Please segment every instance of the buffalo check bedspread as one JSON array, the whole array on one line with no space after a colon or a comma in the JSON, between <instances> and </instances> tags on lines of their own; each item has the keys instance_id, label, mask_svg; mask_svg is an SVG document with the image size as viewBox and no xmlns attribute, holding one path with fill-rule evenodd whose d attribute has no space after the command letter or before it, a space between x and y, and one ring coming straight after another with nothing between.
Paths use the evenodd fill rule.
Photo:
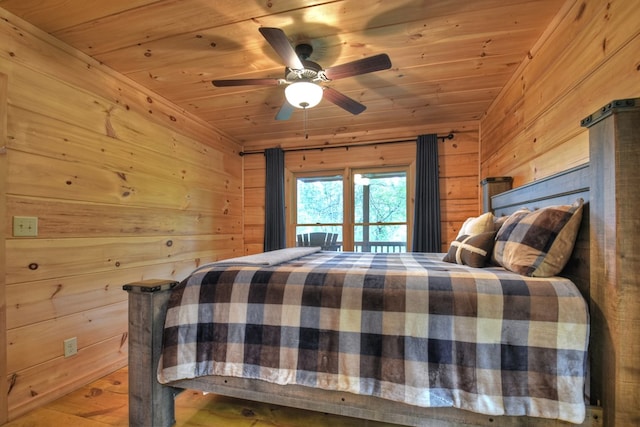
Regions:
<instances>
[{"instance_id":1,"label":"buffalo check bedspread","mask_svg":"<svg viewBox=\"0 0 640 427\"><path fill-rule=\"evenodd\" d=\"M197 270L173 291L167 312L158 378L162 383L208 375L217 375L259 379L279 384L294 384L374 396L424 407L454 407L491 415L523 415L582 422L585 415L584 392L589 328L587 305L574 284L565 278L529 278L498 268L479 269L441 262L443 254L406 253L384 254L319 251L279 263L210 264Z\"/></svg>"}]
</instances>

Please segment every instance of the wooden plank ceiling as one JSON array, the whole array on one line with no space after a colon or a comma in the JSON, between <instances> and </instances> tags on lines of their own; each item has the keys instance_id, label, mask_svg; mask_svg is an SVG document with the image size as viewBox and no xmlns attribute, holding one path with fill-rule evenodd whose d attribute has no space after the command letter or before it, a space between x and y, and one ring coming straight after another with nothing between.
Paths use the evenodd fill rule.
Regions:
<instances>
[{"instance_id":1,"label":"wooden plank ceiling","mask_svg":"<svg viewBox=\"0 0 640 427\"><path fill-rule=\"evenodd\" d=\"M0 6L191 112L246 145L297 145L353 141L357 142L416 135L429 126L442 125L452 128L477 122L562 7L562 0L330 0L120 0L98 1L74 0L0 0ZM355 116L325 100L308 112L307 128L310 139L303 139L303 112L297 109L288 121L275 121L274 117L284 101L284 86L212 87L212 79L284 78L283 62L257 30L261 26L282 28L292 44L310 43L314 50L310 58L325 68L380 53L388 53L392 63L392 69L332 81L325 84L366 105L367 110Z\"/></svg>"}]
</instances>

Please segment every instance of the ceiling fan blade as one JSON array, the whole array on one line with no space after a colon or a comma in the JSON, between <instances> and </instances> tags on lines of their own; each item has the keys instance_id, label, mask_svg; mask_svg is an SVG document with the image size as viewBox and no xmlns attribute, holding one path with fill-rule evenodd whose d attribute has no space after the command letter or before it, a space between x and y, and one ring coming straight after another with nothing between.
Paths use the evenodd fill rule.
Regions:
<instances>
[{"instance_id":1,"label":"ceiling fan blade","mask_svg":"<svg viewBox=\"0 0 640 427\"><path fill-rule=\"evenodd\" d=\"M291 45L285 33L280 28L262 27L258 29L263 36L281 58L286 66L291 69L303 69L304 67L300 59Z\"/></svg>"},{"instance_id":2,"label":"ceiling fan blade","mask_svg":"<svg viewBox=\"0 0 640 427\"><path fill-rule=\"evenodd\" d=\"M265 78L263 79L248 79L214 80L212 82L213 86L220 87L236 86L255 85L278 85L282 83L281 80L283 79L273 79Z\"/></svg>"},{"instance_id":3,"label":"ceiling fan blade","mask_svg":"<svg viewBox=\"0 0 640 427\"><path fill-rule=\"evenodd\" d=\"M343 64L327 68L324 71L325 76L330 80L334 80L382 70L391 68L391 61L387 54L379 54L373 56Z\"/></svg>"},{"instance_id":4,"label":"ceiling fan blade","mask_svg":"<svg viewBox=\"0 0 640 427\"><path fill-rule=\"evenodd\" d=\"M362 113L366 108L364 105L347 96L336 90L329 87L324 88L323 98L329 101L351 113L355 115Z\"/></svg>"},{"instance_id":5,"label":"ceiling fan blade","mask_svg":"<svg viewBox=\"0 0 640 427\"><path fill-rule=\"evenodd\" d=\"M277 120L288 120L291 116L295 108L285 100L283 104L277 114L275 118Z\"/></svg>"}]
</instances>

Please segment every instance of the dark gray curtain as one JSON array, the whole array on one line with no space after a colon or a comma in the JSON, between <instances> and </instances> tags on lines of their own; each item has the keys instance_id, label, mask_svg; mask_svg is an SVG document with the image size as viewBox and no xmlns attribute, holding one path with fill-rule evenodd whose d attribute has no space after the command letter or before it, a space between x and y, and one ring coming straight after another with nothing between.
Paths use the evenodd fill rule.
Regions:
<instances>
[{"instance_id":1,"label":"dark gray curtain","mask_svg":"<svg viewBox=\"0 0 640 427\"><path fill-rule=\"evenodd\" d=\"M265 149L266 168L265 210L264 252L285 248L286 244L285 217L284 186L284 151L280 148Z\"/></svg>"},{"instance_id":2,"label":"dark gray curtain","mask_svg":"<svg viewBox=\"0 0 640 427\"><path fill-rule=\"evenodd\" d=\"M438 138L436 134L420 135L417 139L416 177L415 190L415 204L412 252L441 252L441 226L439 181Z\"/></svg>"}]
</instances>

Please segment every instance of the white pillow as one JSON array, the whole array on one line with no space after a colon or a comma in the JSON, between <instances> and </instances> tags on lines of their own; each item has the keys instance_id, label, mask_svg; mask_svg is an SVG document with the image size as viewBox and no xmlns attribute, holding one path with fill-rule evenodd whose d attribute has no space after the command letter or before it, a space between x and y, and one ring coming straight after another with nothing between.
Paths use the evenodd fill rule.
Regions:
<instances>
[{"instance_id":1,"label":"white pillow","mask_svg":"<svg viewBox=\"0 0 640 427\"><path fill-rule=\"evenodd\" d=\"M458 234L457 238L463 235L475 235L480 234L485 232L494 231L494 216L492 212L487 212L477 217L471 217L466 220L463 224Z\"/></svg>"}]
</instances>

